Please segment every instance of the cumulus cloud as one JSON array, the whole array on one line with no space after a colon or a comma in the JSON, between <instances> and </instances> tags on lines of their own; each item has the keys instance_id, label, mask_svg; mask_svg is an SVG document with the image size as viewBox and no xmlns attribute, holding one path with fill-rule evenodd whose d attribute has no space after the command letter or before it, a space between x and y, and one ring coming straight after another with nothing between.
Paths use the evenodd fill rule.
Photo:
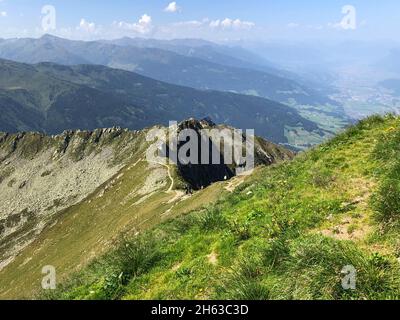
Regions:
<instances>
[{"instance_id":1,"label":"cumulus cloud","mask_svg":"<svg viewBox=\"0 0 400 320\"><path fill-rule=\"evenodd\" d=\"M136 20L115 21L110 24L103 25L95 21L89 20L83 17L72 26L66 26L52 31L52 34L62 37L77 40L87 40L110 39L125 37L133 37L137 36L146 37L171 38L189 38L195 36L201 38L220 39L224 40L234 35L235 39L247 33L247 31L256 26L253 22L237 19L223 18L225 19L212 20L206 17L202 19L177 21L162 25L156 25L151 16L146 13ZM38 28L34 30L27 30L23 33L20 28L13 30L0 30L1 35L9 37L18 34L18 36L29 36L36 37L40 36L44 33L42 29Z\"/></svg>"},{"instance_id":2,"label":"cumulus cloud","mask_svg":"<svg viewBox=\"0 0 400 320\"><path fill-rule=\"evenodd\" d=\"M173 23L172 26L177 27L200 27L204 26L208 24L210 20L207 18L202 19L204 20L193 20L177 22Z\"/></svg>"},{"instance_id":3,"label":"cumulus cloud","mask_svg":"<svg viewBox=\"0 0 400 320\"><path fill-rule=\"evenodd\" d=\"M95 23L86 21L84 18L82 18L78 27L78 29L83 31L91 33L96 31L96 27Z\"/></svg>"},{"instance_id":4,"label":"cumulus cloud","mask_svg":"<svg viewBox=\"0 0 400 320\"><path fill-rule=\"evenodd\" d=\"M167 7L163 10L166 12L173 13L175 13L181 10L181 9L177 4L176 2L172 2L170 3L169 3Z\"/></svg>"},{"instance_id":5,"label":"cumulus cloud","mask_svg":"<svg viewBox=\"0 0 400 320\"><path fill-rule=\"evenodd\" d=\"M144 36L153 31L152 19L149 15L145 14L140 17L140 19L135 22L115 21L109 25L103 25L92 22L82 18L76 27L69 27L59 28L52 33L58 36L71 39L84 40L113 39L128 36L142 35ZM39 36L44 33L42 30L38 30Z\"/></svg>"},{"instance_id":6,"label":"cumulus cloud","mask_svg":"<svg viewBox=\"0 0 400 320\"><path fill-rule=\"evenodd\" d=\"M211 28L232 29L250 29L254 27L255 27L255 23L247 21L243 21L239 19L234 19L226 18L222 20L214 20L209 23L209 25Z\"/></svg>"},{"instance_id":7,"label":"cumulus cloud","mask_svg":"<svg viewBox=\"0 0 400 320\"><path fill-rule=\"evenodd\" d=\"M5 11L1 11L0 14L1 17L7 17L7 12Z\"/></svg>"},{"instance_id":8,"label":"cumulus cloud","mask_svg":"<svg viewBox=\"0 0 400 320\"><path fill-rule=\"evenodd\" d=\"M121 29L126 30L132 31L133 32L142 34L146 34L152 31L153 28L151 15L144 14L139 20L138 22L131 23L122 21L118 22L114 22L114 25Z\"/></svg>"},{"instance_id":9,"label":"cumulus cloud","mask_svg":"<svg viewBox=\"0 0 400 320\"><path fill-rule=\"evenodd\" d=\"M179 38L189 38L196 34L196 37L227 39L234 33L236 37L255 27L255 23L238 19L231 19L229 18L214 20L207 18L196 20L181 21L158 27L156 33L158 37Z\"/></svg>"}]
</instances>

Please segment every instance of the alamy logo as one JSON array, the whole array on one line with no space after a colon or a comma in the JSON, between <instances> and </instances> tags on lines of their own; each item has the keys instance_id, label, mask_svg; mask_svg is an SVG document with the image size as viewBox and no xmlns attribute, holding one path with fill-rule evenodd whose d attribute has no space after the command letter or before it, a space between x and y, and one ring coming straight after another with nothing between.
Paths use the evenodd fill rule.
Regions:
<instances>
[{"instance_id":1,"label":"alamy logo","mask_svg":"<svg viewBox=\"0 0 400 320\"><path fill-rule=\"evenodd\" d=\"M350 265L346 265L341 271L342 276L343 274L342 281L342 288L345 290L355 290L356 288L356 280L357 272L354 266Z\"/></svg>"},{"instance_id":2,"label":"alamy logo","mask_svg":"<svg viewBox=\"0 0 400 320\"><path fill-rule=\"evenodd\" d=\"M45 275L42 279L42 288L45 290L55 290L56 288L56 270L54 266L49 265L42 267L42 274Z\"/></svg>"},{"instance_id":3,"label":"alamy logo","mask_svg":"<svg viewBox=\"0 0 400 320\"><path fill-rule=\"evenodd\" d=\"M146 152L146 158L149 163L192 165L207 165L211 164L216 165L223 164L235 166L235 175L247 175L251 173L254 168L254 130L250 129L246 130L244 135L243 130L226 128L221 129L217 128L196 130L189 128L179 130L178 125L176 121L171 121L168 128L156 128L149 131L146 137L147 142L153 142Z\"/></svg>"},{"instance_id":4,"label":"alamy logo","mask_svg":"<svg viewBox=\"0 0 400 320\"><path fill-rule=\"evenodd\" d=\"M356 9L354 6L350 5L345 5L347 6L343 6L342 11L343 14L345 15L342 20L340 24L343 29L348 30L354 30L357 28Z\"/></svg>"},{"instance_id":5,"label":"alamy logo","mask_svg":"<svg viewBox=\"0 0 400 320\"><path fill-rule=\"evenodd\" d=\"M42 29L44 32L48 32L54 30L56 30L56 10L54 6L50 5L46 5L42 7L41 13L44 15L42 19Z\"/></svg>"}]
</instances>

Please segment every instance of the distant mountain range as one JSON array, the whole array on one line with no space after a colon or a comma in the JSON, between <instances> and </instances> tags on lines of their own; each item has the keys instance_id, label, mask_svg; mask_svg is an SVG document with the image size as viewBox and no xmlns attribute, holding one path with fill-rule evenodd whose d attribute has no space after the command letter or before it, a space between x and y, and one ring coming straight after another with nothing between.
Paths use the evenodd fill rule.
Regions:
<instances>
[{"instance_id":1,"label":"distant mountain range","mask_svg":"<svg viewBox=\"0 0 400 320\"><path fill-rule=\"evenodd\" d=\"M268 72L274 75L297 77L292 74L277 67L277 65L258 55L239 46L227 46L221 45L208 41L200 39L184 39L162 40L146 38L133 38L125 37L120 39L101 41L104 43L113 44L121 46L129 46L143 48L153 48L171 51L184 56L198 58L210 62L222 65Z\"/></svg>"},{"instance_id":2,"label":"distant mountain range","mask_svg":"<svg viewBox=\"0 0 400 320\"><path fill-rule=\"evenodd\" d=\"M324 132L314 123L304 118L295 110L285 105L262 98L225 92L199 90L170 84L148 78L132 72L95 65L64 66L52 63L42 63L33 65L4 60L0 60L0 107L2 111L0 118L0 131L14 132L19 131L40 131L53 134L69 129L92 129L103 127L119 126L134 129L139 129L157 124L167 124L169 120L181 120L192 117L200 118L210 116L216 123L224 123L240 128L254 128L257 134L278 143L288 143L287 135L292 131L295 135L298 130L315 135L324 136Z\"/></svg>"},{"instance_id":3,"label":"distant mountain range","mask_svg":"<svg viewBox=\"0 0 400 320\"><path fill-rule=\"evenodd\" d=\"M113 41L95 41L89 42L68 40L48 35L38 39L16 39L0 40L0 58L29 63L52 62L65 65L88 64L98 64L135 72L158 80L199 89L208 89L233 92L259 96L284 103L308 105L323 105L329 103L336 103L318 91L290 78L290 74L273 67L268 61L244 49L220 46L201 40L188 40L184 46L184 40L167 41L132 39L126 38Z\"/></svg>"}]
</instances>

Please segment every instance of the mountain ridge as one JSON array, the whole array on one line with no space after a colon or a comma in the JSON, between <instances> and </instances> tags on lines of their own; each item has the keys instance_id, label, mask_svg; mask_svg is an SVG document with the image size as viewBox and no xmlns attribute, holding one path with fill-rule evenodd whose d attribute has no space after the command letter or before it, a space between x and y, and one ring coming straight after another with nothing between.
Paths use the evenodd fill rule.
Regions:
<instances>
[{"instance_id":1,"label":"mountain ridge","mask_svg":"<svg viewBox=\"0 0 400 320\"><path fill-rule=\"evenodd\" d=\"M354 300L395 299L400 298L398 253L399 227L398 181L399 171L399 118L389 115L384 117L374 116L364 120L323 145L300 155L293 161L258 169L255 174L229 194L205 208L163 223L143 234L126 238L113 249L70 278L55 291L44 292L39 296L45 299L121 299L125 300L150 299L168 300L175 299L206 299L273 300L277 299L312 300ZM343 283L343 270L356 270L357 290L349 290ZM389 154L397 156L391 160Z\"/></svg>"},{"instance_id":2,"label":"mountain ridge","mask_svg":"<svg viewBox=\"0 0 400 320\"><path fill-rule=\"evenodd\" d=\"M286 132L292 128L299 128L322 139L325 134L316 124L302 117L293 109L282 104L261 98L224 92L198 90L169 84L126 71L98 65L63 66L51 63L40 63L36 65L23 64L7 60L0 60L0 100L3 110L0 121L6 129L14 125L13 131L45 131L51 133L57 133L69 129L94 129L98 127L106 127L119 126L131 129L140 129L157 124L166 124L172 120L181 120L192 117L198 118L211 117L214 121L245 129L254 128L257 134L277 143L289 143ZM27 74L31 78L36 81L27 81ZM244 108L247 112L243 113Z\"/></svg>"},{"instance_id":3,"label":"mountain ridge","mask_svg":"<svg viewBox=\"0 0 400 320\"><path fill-rule=\"evenodd\" d=\"M240 93L253 94L286 103L296 99L298 104L318 104L335 103L314 90L292 80L284 78L278 74L271 74L260 71L243 68L247 63L243 63L241 68L211 62L194 57L190 57L157 48L145 48L130 46L123 46L95 41L74 41L48 35L38 39L26 38L0 41L0 57L27 63L51 62L70 65L79 64L100 64L136 72L155 79L175 84L188 86L199 89L212 89L222 91L234 91Z\"/></svg>"},{"instance_id":4,"label":"mountain ridge","mask_svg":"<svg viewBox=\"0 0 400 320\"><path fill-rule=\"evenodd\" d=\"M224 164L209 168L185 169L184 176L179 166L169 163L165 165L146 160L147 151L152 142L147 140L147 135L151 128L140 131L131 131L115 127L90 131L67 131L58 135L50 136L39 133L0 134L0 228L0 296L7 295L16 288L5 284L8 272L19 269L11 266L34 247L42 253L32 253L31 259L25 260L21 267L26 268L25 276L36 278L40 273L37 269L40 259L51 260L58 265L57 260L66 262L58 272L62 278L90 260L90 255L99 254L112 245L116 238L132 229L142 232L154 224L215 200L218 195L227 191L227 187L241 181L240 176L226 182ZM293 158L293 152L257 137L255 141L256 164L271 164ZM203 187L193 194L184 194L188 184L197 176L202 176ZM184 126L195 127L201 122L192 119ZM25 294L30 290L37 291L34 286L23 284ZM57 237L50 242L42 242L50 233ZM59 256L62 247L69 247L68 252ZM118 192L119 196L110 201L109 195ZM87 239L78 244L75 240L81 237ZM168 130L157 125L157 129Z\"/></svg>"},{"instance_id":5,"label":"mountain ridge","mask_svg":"<svg viewBox=\"0 0 400 320\"><path fill-rule=\"evenodd\" d=\"M130 158L125 169L77 206L69 209L33 243L12 262L0 272L1 296L31 298L36 292L41 299L246 299L383 299L399 297L398 234L398 199L388 190L398 190L398 158L400 135L398 117L389 115L384 117L374 116L362 121L328 142L310 151L300 154L292 161L255 169L253 175L215 184L188 197L168 192L167 175L164 168L161 181L146 187L147 191L138 198L131 190L140 190L132 186L133 181L146 181L142 175L153 176L148 170L160 173L163 168L144 165L139 156ZM57 290L38 293L42 263L55 266L59 275ZM358 290L346 290L342 285L342 269L352 265L357 271ZM110 238L104 234L105 230L115 234L117 229L123 238ZM10 175L0 185L1 189L9 183ZM29 213L22 211L22 218L29 217ZM132 216L132 209L138 214L138 219ZM73 266L80 260L78 271ZM80 239L78 247L72 239ZM24 272L24 277L16 277L20 272ZM133 198L125 202L129 193ZM166 219L156 219L160 215Z\"/></svg>"}]
</instances>

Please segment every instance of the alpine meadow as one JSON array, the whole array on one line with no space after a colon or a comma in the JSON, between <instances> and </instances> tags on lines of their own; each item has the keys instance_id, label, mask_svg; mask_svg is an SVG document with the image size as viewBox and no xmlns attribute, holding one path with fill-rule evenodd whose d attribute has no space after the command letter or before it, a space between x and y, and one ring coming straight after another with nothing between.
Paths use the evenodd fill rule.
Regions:
<instances>
[{"instance_id":1,"label":"alpine meadow","mask_svg":"<svg viewBox=\"0 0 400 320\"><path fill-rule=\"evenodd\" d=\"M354 0L352 5L333 1L218 1L122 1L105 2L52 0L48 5L39 0L0 1L0 300L44 300L48 302L86 300L122 300L135 308L140 319L187 318L194 314L208 318L222 316L250 318L273 301L314 300L400 300L400 84L398 23L399 2L388 0L378 8L372 0Z\"/></svg>"}]
</instances>

